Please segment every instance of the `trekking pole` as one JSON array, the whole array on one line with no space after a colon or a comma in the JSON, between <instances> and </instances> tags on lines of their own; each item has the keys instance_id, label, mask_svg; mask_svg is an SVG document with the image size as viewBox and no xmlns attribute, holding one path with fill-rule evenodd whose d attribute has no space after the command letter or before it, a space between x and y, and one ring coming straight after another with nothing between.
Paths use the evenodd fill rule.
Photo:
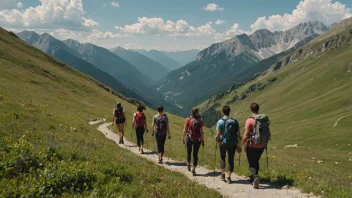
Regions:
<instances>
[{"instance_id":1,"label":"trekking pole","mask_svg":"<svg viewBox=\"0 0 352 198\"><path fill-rule=\"evenodd\" d=\"M240 167L241 159L240 161L241 157L241 153L239 153L239 161L238 168L238 172L240 171Z\"/></svg>"},{"instance_id":2,"label":"trekking pole","mask_svg":"<svg viewBox=\"0 0 352 198\"><path fill-rule=\"evenodd\" d=\"M216 166L216 159L217 147L217 143L216 141L215 151L215 155L214 168L214 180L215 182L216 172L215 173Z\"/></svg>"},{"instance_id":3,"label":"trekking pole","mask_svg":"<svg viewBox=\"0 0 352 198\"><path fill-rule=\"evenodd\" d=\"M269 181L270 183L270 175L268 166L269 164L268 160L268 156L267 145L265 147L266 152L267 166L267 173Z\"/></svg>"},{"instance_id":4,"label":"trekking pole","mask_svg":"<svg viewBox=\"0 0 352 198\"><path fill-rule=\"evenodd\" d=\"M169 138L170 142L170 146L171 156L172 154L172 145L170 135Z\"/></svg>"}]
</instances>

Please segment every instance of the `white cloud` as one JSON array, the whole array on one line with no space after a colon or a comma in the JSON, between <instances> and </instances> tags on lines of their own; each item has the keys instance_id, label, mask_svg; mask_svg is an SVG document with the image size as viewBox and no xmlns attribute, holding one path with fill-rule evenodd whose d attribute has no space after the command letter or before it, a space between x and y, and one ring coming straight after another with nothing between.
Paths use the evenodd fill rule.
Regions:
<instances>
[{"instance_id":1,"label":"white cloud","mask_svg":"<svg viewBox=\"0 0 352 198\"><path fill-rule=\"evenodd\" d=\"M244 30L239 28L239 24L237 23L236 22L233 26L224 33L216 33L214 39L217 41L221 41L229 39L237 35L243 34L246 33L244 34L249 34L249 32L245 31Z\"/></svg>"},{"instance_id":2,"label":"white cloud","mask_svg":"<svg viewBox=\"0 0 352 198\"><path fill-rule=\"evenodd\" d=\"M217 20L214 22L216 25L220 25L225 23L225 21L221 20Z\"/></svg>"},{"instance_id":3,"label":"white cloud","mask_svg":"<svg viewBox=\"0 0 352 198\"><path fill-rule=\"evenodd\" d=\"M89 40L94 39L113 39L117 38L128 37L127 35L118 34L114 34L114 33L108 31L106 32L100 32L99 30L95 29L94 29L91 34L87 37Z\"/></svg>"},{"instance_id":4,"label":"white cloud","mask_svg":"<svg viewBox=\"0 0 352 198\"><path fill-rule=\"evenodd\" d=\"M22 8L23 6L22 2L18 2L17 4L17 8Z\"/></svg>"},{"instance_id":5,"label":"white cloud","mask_svg":"<svg viewBox=\"0 0 352 198\"><path fill-rule=\"evenodd\" d=\"M171 36L198 36L211 35L216 32L212 27L210 22L202 26L198 27L194 27L190 25L185 20L179 20L175 22L169 20L165 22L162 18L152 18L142 17L138 19L138 23L133 24L122 27L116 26L115 29L121 32L127 33L142 34L159 35L163 34L167 34Z\"/></svg>"},{"instance_id":6,"label":"white cloud","mask_svg":"<svg viewBox=\"0 0 352 198\"><path fill-rule=\"evenodd\" d=\"M118 2L111 2L111 6L116 7L120 7Z\"/></svg>"},{"instance_id":7,"label":"white cloud","mask_svg":"<svg viewBox=\"0 0 352 198\"><path fill-rule=\"evenodd\" d=\"M226 10L222 7L221 7L218 5L214 3L209 3L207 6L203 7L203 10L210 11L224 11Z\"/></svg>"},{"instance_id":8,"label":"white cloud","mask_svg":"<svg viewBox=\"0 0 352 198\"><path fill-rule=\"evenodd\" d=\"M25 10L21 11L16 9L4 9L0 11L0 25L5 26L10 26L14 28L48 28L46 29L55 28L59 28L78 29L82 30L87 29L98 26L98 23L90 19L85 18L85 12L83 8L82 0L40 0L41 4L36 7L30 7Z\"/></svg>"},{"instance_id":9,"label":"white cloud","mask_svg":"<svg viewBox=\"0 0 352 198\"><path fill-rule=\"evenodd\" d=\"M257 19L254 24L251 25L252 31L265 28L273 31L277 31L286 30L295 26L302 22L315 21L319 21L329 25L333 23L338 22L344 18L351 16L351 8L347 8L345 4L341 4L340 2L332 2L332 0L302 0L293 11L289 14L287 13L283 15L274 15L267 17L264 16Z\"/></svg>"}]
</instances>

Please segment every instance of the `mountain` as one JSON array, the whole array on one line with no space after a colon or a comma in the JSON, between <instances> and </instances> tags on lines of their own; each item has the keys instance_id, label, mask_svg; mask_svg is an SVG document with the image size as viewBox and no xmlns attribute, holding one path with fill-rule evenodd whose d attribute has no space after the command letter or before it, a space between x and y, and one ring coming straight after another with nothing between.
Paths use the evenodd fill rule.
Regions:
<instances>
[{"instance_id":1,"label":"mountain","mask_svg":"<svg viewBox=\"0 0 352 198\"><path fill-rule=\"evenodd\" d=\"M273 33L268 30L264 29L255 31L254 33L250 35L250 39L258 50L258 55L263 58L267 58L271 56L287 50L291 48L296 44L306 38L316 34L320 34L329 30L329 26L327 26L320 22L315 21L313 22L302 23L288 30L284 31L277 31Z\"/></svg>"},{"instance_id":2,"label":"mountain","mask_svg":"<svg viewBox=\"0 0 352 198\"><path fill-rule=\"evenodd\" d=\"M303 168L305 171L292 175L292 180L298 183L303 190L328 197L350 197L352 192L350 180L346 180L346 172L352 172L351 162L352 158L351 136L352 128L352 58L352 18L342 21L327 32L322 34L308 44L282 57L268 69L254 80L213 96L199 106L202 110L203 120L207 120L207 125L213 126L221 116L220 112L223 105L228 105L232 108L231 116L235 117L243 126L246 120L250 115L249 106L251 102L257 102L260 106L260 112L270 115L272 139L269 143L269 159L280 165L282 171L288 174ZM286 146L296 144L297 148L289 148ZM313 190L308 186L314 186Z\"/></svg>"},{"instance_id":3,"label":"mountain","mask_svg":"<svg viewBox=\"0 0 352 198\"><path fill-rule=\"evenodd\" d=\"M145 75L149 77L155 81L159 80L167 75L167 73L171 71L157 62L152 60L149 58L137 52L127 50L121 47L116 48L109 50L121 58L133 65L140 71Z\"/></svg>"},{"instance_id":4,"label":"mountain","mask_svg":"<svg viewBox=\"0 0 352 198\"><path fill-rule=\"evenodd\" d=\"M79 71L88 75L99 81L104 84L110 87L114 90L128 97L135 98L139 100L143 100L143 98L139 95L130 89L125 86L120 82L110 75L97 68L91 64L82 59L80 59L78 54L67 46L61 41L55 38L48 34L44 34L40 35L34 32L30 31L24 31L16 34L16 35L26 42L41 50L46 53L58 59L71 66Z\"/></svg>"},{"instance_id":5,"label":"mountain","mask_svg":"<svg viewBox=\"0 0 352 198\"><path fill-rule=\"evenodd\" d=\"M149 78L145 76L135 67L129 63L108 50L104 48L88 43L82 44L74 40L69 39L64 41L63 41L66 45L78 53L81 58L87 61L103 71L108 73L133 90L134 90L143 97L145 102L150 106L154 108L162 104L168 108L172 112L176 112L179 108L171 104L166 101L164 96L157 91L148 86L154 82Z\"/></svg>"},{"instance_id":6,"label":"mountain","mask_svg":"<svg viewBox=\"0 0 352 198\"><path fill-rule=\"evenodd\" d=\"M213 44L199 53L195 61L177 70L171 72L163 79L156 83L156 87L163 93L168 96L169 100L173 100L174 102L186 107L190 107L204 100L211 95L213 95L217 92L235 81L239 74L250 70L252 66L256 68L256 72L262 72L270 66L273 61L266 61L266 66L261 68L257 63L272 56L289 50L302 42L307 43L321 33L329 28L320 22L308 22L299 25L286 31L273 33L268 30L259 30L250 35L243 34L232 38L223 42Z\"/></svg>"},{"instance_id":7,"label":"mountain","mask_svg":"<svg viewBox=\"0 0 352 198\"><path fill-rule=\"evenodd\" d=\"M172 71L173 70L177 69L180 67L180 63L179 63L168 56L161 52L156 50L152 50L148 51L143 49L132 49L129 51L134 51L139 53L150 58L151 59L159 63L165 67L166 68Z\"/></svg>"},{"instance_id":8,"label":"mountain","mask_svg":"<svg viewBox=\"0 0 352 198\"><path fill-rule=\"evenodd\" d=\"M187 64L196 60L197 55L200 51L201 50L194 49L193 50L179 51L173 51L169 52L163 51L161 52L163 53L179 63L180 63L181 66L183 66Z\"/></svg>"},{"instance_id":9,"label":"mountain","mask_svg":"<svg viewBox=\"0 0 352 198\"><path fill-rule=\"evenodd\" d=\"M97 130L97 125L91 125L87 122L100 118L108 126L111 121L112 111L117 101L121 102L126 112L128 124L125 128L125 138L136 145L135 132L131 126L132 116L140 102L123 96L98 82L91 77L80 72L18 38L14 33L6 31L0 28L0 161L0 197L119 197L123 196L130 197L193 197L221 197L220 193L190 180L187 185L182 185L188 180L187 176L161 167L153 162L142 157L119 146L106 137L117 137L116 126L111 127L112 132L102 133ZM185 159L186 155L178 140L181 140L184 119L168 113L174 133L170 132L175 141L168 141L167 148L172 147L172 152L164 152L167 157L179 160ZM145 136L146 146L150 151L156 149L152 142L156 140L149 132ZM149 123L156 112L148 108L144 112ZM141 184L155 187L141 190ZM154 156L148 152L148 156Z\"/></svg>"}]
</instances>

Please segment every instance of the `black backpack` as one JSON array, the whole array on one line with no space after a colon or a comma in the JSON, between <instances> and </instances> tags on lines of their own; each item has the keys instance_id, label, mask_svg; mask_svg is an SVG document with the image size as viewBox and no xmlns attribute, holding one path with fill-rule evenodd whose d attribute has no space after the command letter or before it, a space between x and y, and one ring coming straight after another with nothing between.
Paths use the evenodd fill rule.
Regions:
<instances>
[{"instance_id":1,"label":"black backpack","mask_svg":"<svg viewBox=\"0 0 352 198\"><path fill-rule=\"evenodd\" d=\"M114 115L116 118L116 123L124 123L125 121L125 117L123 113L124 112L122 107L120 108L115 108Z\"/></svg>"}]
</instances>

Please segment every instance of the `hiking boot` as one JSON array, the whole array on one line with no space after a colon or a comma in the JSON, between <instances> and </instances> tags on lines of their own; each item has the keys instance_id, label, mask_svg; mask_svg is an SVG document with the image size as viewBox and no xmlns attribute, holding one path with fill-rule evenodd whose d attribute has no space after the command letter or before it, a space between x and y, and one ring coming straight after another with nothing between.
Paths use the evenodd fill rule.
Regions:
<instances>
[{"instance_id":1,"label":"hiking boot","mask_svg":"<svg viewBox=\"0 0 352 198\"><path fill-rule=\"evenodd\" d=\"M119 141L119 144L122 144L122 139L120 137Z\"/></svg>"},{"instance_id":2,"label":"hiking boot","mask_svg":"<svg viewBox=\"0 0 352 198\"><path fill-rule=\"evenodd\" d=\"M187 164L187 168L190 173L191 171L191 166L188 162Z\"/></svg>"},{"instance_id":3,"label":"hiking boot","mask_svg":"<svg viewBox=\"0 0 352 198\"><path fill-rule=\"evenodd\" d=\"M249 183L253 183L254 181L253 176L251 174L248 180Z\"/></svg>"},{"instance_id":4,"label":"hiking boot","mask_svg":"<svg viewBox=\"0 0 352 198\"><path fill-rule=\"evenodd\" d=\"M232 182L230 177L229 176L226 180L227 183L230 184L232 183L230 182Z\"/></svg>"},{"instance_id":5,"label":"hiking boot","mask_svg":"<svg viewBox=\"0 0 352 198\"><path fill-rule=\"evenodd\" d=\"M144 152L142 148L141 150L141 154L144 154Z\"/></svg>"},{"instance_id":6,"label":"hiking boot","mask_svg":"<svg viewBox=\"0 0 352 198\"><path fill-rule=\"evenodd\" d=\"M121 143L122 144L124 145L124 140L122 138Z\"/></svg>"},{"instance_id":7,"label":"hiking boot","mask_svg":"<svg viewBox=\"0 0 352 198\"><path fill-rule=\"evenodd\" d=\"M221 181L222 181L226 182L225 178L225 174L221 174L221 178L220 176Z\"/></svg>"},{"instance_id":8,"label":"hiking boot","mask_svg":"<svg viewBox=\"0 0 352 198\"><path fill-rule=\"evenodd\" d=\"M192 170L192 175L195 176L196 176L196 174L195 170Z\"/></svg>"},{"instance_id":9,"label":"hiking boot","mask_svg":"<svg viewBox=\"0 0 352 198\"><path fill-rule=\"evenodd\" d=\"M259 189L260 179L261 178L257 177L254 179L253 186L254 189Z\"/></svg>"}]
</instances>

